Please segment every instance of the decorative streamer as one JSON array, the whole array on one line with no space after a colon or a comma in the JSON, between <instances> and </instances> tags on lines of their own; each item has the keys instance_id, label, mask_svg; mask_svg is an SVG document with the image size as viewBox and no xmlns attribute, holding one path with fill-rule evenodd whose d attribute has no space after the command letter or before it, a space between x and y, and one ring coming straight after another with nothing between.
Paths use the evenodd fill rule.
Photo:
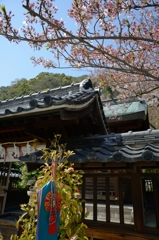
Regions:
<instances>
[{"instance_id":1,"label":"decorative streamer","mask_svg":"<svg viewBox=\"0 0 159 240\"><path fill-rule=\"evenodd\" d=\"M2 144L0 144L0 155L3 149Z\"/></svg>"},{"instance_id":2,"label":"decorative streamer","mask_svg":"<svg viewBox=\"0 0 159 240\"><path fill-rule=\"evenodd\" d=\"M28 141L27 143L27 153L29 156L30 152L30 145Z\"/></svg>"},{"instance_id":3,"label":"decorative streamer","mask_svg":"<svg viewBox=\"0 0 159 240\"><path fill-rule=\"evenodd\" d=\"M19 149L19 155L22 156L23 156L22 146L20 146Z\"/></svg>"},{"instance_id":4,"label":"decorative streamer","mask_svg":"<svg viewBox=\"0 0 159 240\"><path fill-rule=\"evenodd\" d=\"M8 154L8 148L6 146L5 151L4 163L6 163L6 159Z\"/></svg>"},{"instance_id":5,"label":"decorative streamer","mask_svg":"<svg viewBox=\"0 0 159 240\"><path fill-rule=\"evenodd\" d=\"M39 141L35 139L25 142L10 142L0 143L0 162L12 162L17 161L19 160L19 156L23 156L28 154L28 156L31 152L38 151L38 146L42 149L46 147L46 143L42 143L38 142Z\"/></svg>"},{"instance_id":6,"label":"decorative streamer","mask_svg":"<svg viewBox=\"0 0 159 240\"><path fill-rule=\"evenodd\" d=\"M3 159L4 159L5 154L5 150L2 145L1 143L0 145L0 160Z\"/></svg>"},{"instance_id":7,"label":"decorative streamer","mask_svg":"<svg viewBox=\"0 0 159 240\"><path fill-rule=\"evenodd\" d=\"M13 147L16 143L18 145L19 144L23 144L32 143L38 145L39 145L39 143L37 139L33 139L33 140L18 142L9 142L1 143L1 147L3 145L13 145Z\"/></svg>"}]
</instances>

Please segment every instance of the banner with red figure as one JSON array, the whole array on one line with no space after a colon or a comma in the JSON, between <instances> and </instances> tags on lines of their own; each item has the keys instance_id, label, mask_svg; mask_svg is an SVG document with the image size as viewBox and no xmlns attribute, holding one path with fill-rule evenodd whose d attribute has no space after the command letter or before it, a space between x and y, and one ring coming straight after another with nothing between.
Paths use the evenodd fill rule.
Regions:
<instances>
[{"instance_id":1,"label":"banner with red figure","mask_svg":"<svg viewBox=\"0 0 159 240\"><path fill-rule=\"evenodd\" d=\"M60 220L60 211L61 199L58 192L57 192L55 184L51 179L38 193L38 209L37 228L37 236L36 240L56 240L58 239L58 235Z\"/></svg>"}]
</instances>

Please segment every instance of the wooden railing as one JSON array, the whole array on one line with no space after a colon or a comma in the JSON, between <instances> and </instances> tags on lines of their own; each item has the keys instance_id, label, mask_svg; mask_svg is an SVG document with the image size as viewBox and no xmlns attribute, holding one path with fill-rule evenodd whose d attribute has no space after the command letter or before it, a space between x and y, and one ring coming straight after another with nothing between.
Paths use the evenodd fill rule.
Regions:
<instances>
[{"instance_id":1,"label":"wooden railing","mask_svg":"<svg viewBox=\"0 0 159 240\"><path fill-rule=\"evenodd\" d=\"M127 174L122 174L119 178L119 174L97 173L84 174L82 187L81 191L82 199L84 199L87 201L83 205L84 210L83 215L84 217L85 211L89 211L90 213L86 219L94 221L104 221L107 223L114 222L122 224L133 224L133 208L132 199L128 198L126 191L130 191L131 185L131 176ZM127 183L127 189L125 188Z\"/></svg>"},{"instance_id":2,"label":"wooden railing","mask_svg":"<svg viewBox=\"0 0 159 240\"><path fill-rule=\"evenodd\" d=\"M100 172L96 173L89 173L85 173L83 177L83 184L80 190L81 192L81 198L86 200L83 203L83 218L88 210L89 214L85 219L86 224L90 227L96 229L103 228L113 228L121 230L128 229L135 232L142 233L147 232L145 233L159 234L159 174L126 173L104 173ZM152 213L148 212L148 206L151 207ZM151 195L152 199L148 199L149 195Z\"/></svg>"}]
</instances>

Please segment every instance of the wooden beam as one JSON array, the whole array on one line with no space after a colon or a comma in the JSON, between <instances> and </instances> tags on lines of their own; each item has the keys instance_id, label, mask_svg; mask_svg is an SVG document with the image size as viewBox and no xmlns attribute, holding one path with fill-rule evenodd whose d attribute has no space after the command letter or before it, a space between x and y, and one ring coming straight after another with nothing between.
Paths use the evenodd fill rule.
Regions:
<instances>
[{"instance_id":1,"label":"wooden beam","mask_svg":"<svg viewBox=\"0 0 159 240\"><path fill-rule=\"evenodd\" d=\"M17 125L13 125L11 122L5 126L1 125L3 126L0 126L0 133L8 132L15 131L19 131L24 130L25 127L24 124L17 123Z\"/></svg>"},{"instance_id":2,"label":"wooden beam","mask_svg":"<svg viewBox=\"0 0 159 240\"><path fill-rule=\"evenodd\" d=\"M102 134L107 134L108 132L106 127L105 124L104 120L102 114L103 116L103 109L101 105L100 106L99 101L96 101L95 104L95 113L97 121L98 129L99 127L98 131L98 135L99 133Z\"/></svg>"},{"instance_id":3,"label":"wooden beam","mask_svg":"<svg viewBox=\"0 0 159 240\"><path fill-rule=\"evenodd\" d=\"M126 121L121 122L119 121L118 123L117 118L115 122L108 122L108 125L111 131L113 132L117 132L122 133L120 132L125 132L131 129L132 130L140 129L141 130L143 125L143 121L139 120L138 121L136 120L137 121L134 120L126 122Z\"/></svg>"},{"instance_id":4,"label":"wooden beam","mask_svg":"<svg viewBox=\"0 0 159 240\"><path fill-rule=\"evenodd\" d=\"M6 121L4 126L3 123L0 127L0 133L7 132L15 131L19 131L23 130L27 127L38 128L43 128L55 126L71 125L75 125L79 124L79 119L73 120L61 120L59 116L55 116L54 118L50 119L46 117L44 120L44 118L40 118L39 121L36 121L36 118L28 119L22 119L25 121L18 121L17 119L16 124L14 121L14 125L12 121Z\"/></svg>"},{"instance_id":5,"label":"wooden beam","mask_svg":"<svg viewBox=\"0 0 159 240\"><path fill-rule=\"evenodd\" d=\"M143 160L136 162L135 161L134 166L141 166L142 168L149 167L155 167L157 164L157 162L153 161L150 162L142 161Z\"/></svg>"},{"instance_id":6,"label":"wooden beam","mask_svg":"<svg viewBox=\"0 0 159 240\"><path fill-rule=\"evenodd\" d=\"M79 124L79 120L78 119L72 120L62 120L58 117L54 118L51 120L46 119L46 120L41 119L39 122L34 122L34 120L31 124L32 127L39 128L45 128L56 126L71 125L75 125Z\"/></svg>"},{"instance_id":7,"label":"wooden beam","mask_svg":"<svg viewBox=\"0 0 159 240\"><path fill-rule=\"evenodd\" d=\"M21 137L17 136L18 137L14 137L10 138L12 137L6 138L8 137L1 138L1 133L0 135L0 139L2 143L9 142L7 141L12 142L20 142L33 140L34 139L30 136L25 136Z\"/></svg>"},{"instance_id":8,"label":"wooden beam","mask_svg":"<svg viewBox=\"0 0 159 240\"><path fill-rule=\"evenodd\" d=\"M81 165L77 163L76 162L74 166L77 170L78 167L78 169L82 167L82 169L90 170L99 169L97 170L103 169L101 170L116 169L131 169L131 165L129 163L123 162L119 163L111 162L104 163L100 162L89 162L86 164L81 166ZM65 142L67 142L66 140Z\"/></svg>"},{"instance_id":9,"label":"wooden beam","mask_svg":"<svg viewBox=\"0 0 159 240\"><path fill-rule=\"evenodd\" d=\"M106 229L105 230L103 229L87 228L86 231L86 235L93 238L103 240L124 240L122 239L129 240L158 240L158 236L147 234L142 234L131 232L127 232L123 227L123 230L119 231L115 230L117 229L112 230Z\"/></svg>"},{"instance_id":10,"label":"wooden beam","mask_svg":"<svg viewBox=\"0 0 159 240\"><path fill-rule=\"evenodd\" d=\"M39 130L40 129L36 130L32 128L27 128L24 130L25 134L26 134L32 137L33 138L42 139L40 140L47 141L48 140L48 136L46 132L47 131Z\"/></svg>"},{"instance_id":11,"label":"wooden beam","mask_svg":"<svg viewBox=\"0 0 159 240\"><path fill-rule=\"evenodd\" d=\"M94 104L91 104L91 105L81 110L77 111L62 110L60 111L60 115L62 120L70 120L82 118L82 117L87 116L94 111Z\"/></svg>"},{"instance_id":12,"label":"wooden beam","mask_svg":"<svg viewBox=\"0 0 159 240\"><path fill-rule=\"evenodd\" d=\"M123 172L119 173L115 172L114 174L113 172L107 173L103 172L95 173L91 172L89 173L87 172L83 174L87 177L97 177L101 178L105 177L108 178L121 177L131 179L132 174L130 173L125 173Z\"/></svg>"}]
</instances>

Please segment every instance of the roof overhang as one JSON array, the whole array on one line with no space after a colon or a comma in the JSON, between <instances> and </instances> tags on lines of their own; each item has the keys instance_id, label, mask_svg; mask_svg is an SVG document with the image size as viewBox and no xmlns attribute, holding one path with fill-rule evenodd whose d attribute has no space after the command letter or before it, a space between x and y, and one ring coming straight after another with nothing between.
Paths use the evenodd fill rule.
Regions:
<instances>
[{"instance_id":1,"label":"roof overhang","mask_svg":"<svg viewBox=\"0 0 159 240\"><path fill-rule=\"evenodd\" d=\"M74 155L72 155L69 159L70 162L79 163L96 163L94 162L103 163L107 163L112 162L118 164L123 162L128 163L144 162L146 164L152 162L159 162L159 130L149 130L135 133L130 132L121 134L111 134L100 136L95 136L93 137L80 139L76 141L72 141L68 142L67 147L70 150L74 151ZM34 162L35 163L42 163L42 154L34 152L30 155L24 156L19 158L19 159L28 163Z\"/></svg>"},{"instance_id":2,"label":"roof overhang","mask_svg":"<svg viewBox=\"0 0 159 240\"><path fill-rule=\"evenodd\" d=\"M105 115L104 114L100 97L98 92L93 90L89 92L76 92L75 94L64 96L59 96L45 95L38 98L32 98L24 101L15 102L11 103L5 103L5 106L1 107L0 118L0 134L1 144L8 140L17 142L30 140L34 138L47 142L49 138L53 138L53 135L58 133L62 134L62 137L69 138L71 135L75 138L79 137L90 136L96 134L107 134L109 130L108 129Z\"/></svg>"}]
</instances>

